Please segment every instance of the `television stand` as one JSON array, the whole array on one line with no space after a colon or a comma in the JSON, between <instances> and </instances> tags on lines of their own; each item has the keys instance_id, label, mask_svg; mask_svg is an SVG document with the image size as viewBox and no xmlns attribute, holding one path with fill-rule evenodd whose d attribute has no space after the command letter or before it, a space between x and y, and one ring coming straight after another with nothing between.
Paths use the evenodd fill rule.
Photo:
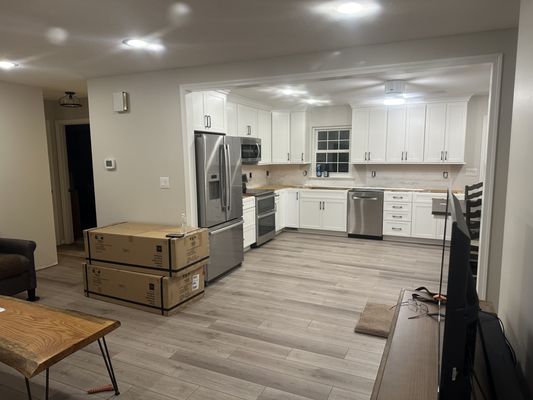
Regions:
<instances>
[{"instance_id":1,"label":"television stand","mask_svg":"<svg viewBox=\"0 0 533 400\"><path fill-rule=\"evenodd\" d=\"M439 400L437 391L439 375L438 370L439 366L438 353L438 321L431 317L408 318L418 315L416 311L410 310L407 305L401 306L402 303L411 299L414 293L421 294L425 293L403 289L400 294L392 323L391 330L385 347L372 393L371 400ZM429 313L438 313L437 304L427 303ZM481 302L480 307L487 311L492 311L492 306L486 302Z\"/></svg>"}]
</instances>

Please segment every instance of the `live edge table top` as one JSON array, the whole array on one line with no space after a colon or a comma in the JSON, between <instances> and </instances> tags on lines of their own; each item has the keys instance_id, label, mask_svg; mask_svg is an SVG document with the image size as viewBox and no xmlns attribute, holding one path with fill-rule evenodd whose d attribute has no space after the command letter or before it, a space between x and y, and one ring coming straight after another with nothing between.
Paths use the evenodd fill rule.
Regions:
<instances>
[{"instance_id":1,"label":"live edge table top","mask_svg":"<svg viewBox=\"0 0 533 400\"><path fill-rule=\"evenodd\" d=\"M120 326L120 322L90 315L75 311L58 309L9 297L0 296L0 362L15 369L24 375L28 379L40 373L64 358L106 335Z\"/></svg>"}]
</instances>

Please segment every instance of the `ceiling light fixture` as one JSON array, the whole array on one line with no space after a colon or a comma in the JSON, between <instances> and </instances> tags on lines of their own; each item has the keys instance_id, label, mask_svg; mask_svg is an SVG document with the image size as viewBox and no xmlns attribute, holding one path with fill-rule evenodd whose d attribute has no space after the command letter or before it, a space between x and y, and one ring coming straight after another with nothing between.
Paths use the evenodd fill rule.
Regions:
<instances>
[{"instance_id":1,"label":"ceiling light fixture","mask_svg":"<svg viewBox=\"0 0 533 400\"><path fill-rule=\"evenodd\" d=\"M401 105L405 104L406 101L405 98L401 97L389 97L384 99L383 104L388 106Z\"/></svg>"},{"instance_id":2,"label":"ceiling light fixture","mask_svg":"<svg viewBox=\"0 0 533 400\"><path fill-rule=\"evenodd\" d=\"M359 13L364 10L364 6L362 4L355 2L346 2L348 3L343 3L339 5L336 9L336 11L342 14L349 15L353 15Z\"/></svg>"},{"instance_id":3,"label":"ceiling light fixture","mask_svg":"<svg viewBox=\"0 0 533 400\"><path fill-rule=\"evenodd\" d=\"M309 98L310 99L304 99L304 102L311 105L328 104L330 103L330 100L325 100Z\"/></svg>"},{"instance_id":4,"label":"ceiling light fixture","mask_svg":"<svg viewBox=\"0 0 533 400\"><path fill-rule=\"evenodd\" d=\"M60 105L60 106L70 108L78 108L82 107L80 100L76 95L75 97L75 92L69 91L65 91L65 96L61 97L58 101Z\"/></svg>"},{"instance_id":5,"label":"ceiling light fixture","mask_svg":"<svg viewBox=\"0 0 533 400\"><path fill-rule=\"evenodd\" d=\"M20 65L16 63L8 60L4 60L0 61L0 68L6 70L10 70L15 68L19 66Z\"/></svg>"},{"instance_id":6,"label":"ceiling light fixture","mask_svg":"<svg viewBox=\"0 0 533 400\"><path fill-rule=\"evenodd\" d=\"M122 41L126 46L131 47L136 49L147 50L156 51L160 51L164 49L164 45L157 43L152 43L144 40L142 39L132 38L130 39L126 39Z\"/></svg>"},{"instance_id":7,"label":"ceiling light fixture","mask_svg":"<svg viewBox=\"0 0 533 400\"><path fill-rule=\"evenodd\" d=\"M289 87L284 88L278 89L279 93L286 96L298 96L307 94L308 93L304 90L297 89Z\"/></svg>"}]
</instances>

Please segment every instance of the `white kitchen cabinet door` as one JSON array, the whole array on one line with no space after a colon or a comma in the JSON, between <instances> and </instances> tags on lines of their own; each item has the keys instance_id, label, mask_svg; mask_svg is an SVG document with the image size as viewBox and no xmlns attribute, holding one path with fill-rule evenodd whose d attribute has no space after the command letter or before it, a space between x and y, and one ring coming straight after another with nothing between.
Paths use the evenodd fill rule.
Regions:
<instances>
[{"instance_id":1,"label":"white kitchen cabinet door","mask_svg":"<svg viewBox=\"0 0 533 400\"><path fill-rule=\"evenodd\" d=\"M391 107L388 109L387 122L387 135L386 158L387 162L399 163L404 161L406 126L406 107L402 106L397 107Z\"/></svg>"},{"instance_id":2,"label":"white kitchen cabinet door","mask_svg":"<svg viewBox=\"0 0 533 400\"><path fill-rule=\"evenodd\" d=\"M322 218L322 229L326 230L346 232L346 219L347 205L346 200L327 199L322 202L323 215Z\"/></svg>"},{"instance_id":3,"label":"white kitchen cabinet door","mask_svg":"<svg viewBox=\"0 0 533 400\"><path fill-rule=\"evenodd\" d=\"M207 117L204 111L204 96L203 92L193 92L189 95L192 97L193 117L193 129L196 131L206 131L208 128Z\"/></svg>"},{"instance_id":4,"label":"white kitchen cabinet door","mask_svg":"<svg viewBox=\"0 0 533 400\"><path fill-rule=\"evenodd\" d=\"M290 112L290 161L293 163L302 163L306 162L307 158L307 154L306 147L307 143L306 136L306 111L299 111L295 112Z\"/></svg>"},{"instance_id":5,"label":"white kitchen cabinet door","mask_svg":"<svg viewBox=\"0 0 533 400\"><path fill-rule=\"evenodd\" d=\"M276 232L278 232L285 228L286 210L286 190L279 190L275 192L275 196L276 216L275 214L276 219L275 224L276 222Z\"/></svg>"},{"instance_id":6,"label":"white kitchen cabinet door","mask_svg":"<svg viewBox=\"0 0 533 400\"><path fill-rule=\"evenodd\" d=\"M447 104L446 121L446 141L444 151L445 149L445 162L456 163L460 163L464 162L466 128L467 112L467 102L455 102Z\"/></svg>"},{"instance_id":7,"label":"white kitchen cabinet door","mask_svg":"<svg viewBox=\"0 0 533 400\"><path fill-rule=\"evenodd\" d=\"M258 137L258 110L254 108L245 105L239 104L237 105L238 125L238 136L247 137Z\"/></svg>"},{"instance_id":8,"label":"white kitchen cabinet door","mask_svg":"<svg viewBox=\"0 0 533 400\"><path fill-rule=\"evenodd\" d=\"M213 132L222 133L227 133L226 114L226 95L213 91L204 92L204 107L205 113L209 118L209 123L208 130Z\"/></svg>"},{"instance_id":9,"label":"white kitchen cabinet door","mask_svg":"<svg viewBox=\"0 0 533 400\"><path fill-rule=\"evenodd\" d=\"M368 160L371 162L385 162L386 158L387 130L387 108L383 107L371 108L370 110L368 126Z\"/></svg>"},{"instance_id":10,"label":"white kitchen cabinet door","mask_svg":"<svg viewBox=\"0 0 533 400\"><path fill-rule=\"evenodd\" d=\"M272 144L272 121L271 112L263 110L258 110L258 136L261 140L261 160L260 164L269 164L272 159L271 142Z\"/></svg>"},{"instance_id":11,"label":"white kitchen cabinet door","mask_svg":"<svg viewBox=\"0 0 533 400\"><path fill-rule=\"evenodd\" d=\"M322 218L323 214L322 207L322 200L318 198L312 197L300 197L299 204L299 222L300 228L311 229L322 229Z\"/></svg>"},{"instance_id":12,"label":"white kitchen cabinet door","mask_svg":"<svg viewBox=\"0 0 533 400\"><path fill-rule=\"evenodd\" d=\"M436 230L436 221L432 213L432 202L426 202L424 203L413 203L412 208L412 213L411 236L414 237L421 238L434 239Z\"/></svg>"},{"instance_id":13,"label":"white kitchen cabinet door","mask_svg":"<svg viewBox=\"0 0 533 400\"><path fill-rule=\"evenodd\" d=\"M285 226L289 228L299 228L299 189L287 189L285 195L286 193L285 202Z\"/></svg>"},{"instance_id":14,"label":"white kitchen cabinet door","mask_svg":"<svg viewBox=\"0 0 533 400\"><path fill-rule=\"evenodd\" d=\"M288 163L290 160L290 113L281 111L272 111L272 163Z\"/></svg>"},{"instance_id":15,"label":"white kitchen cabinet door","mask_svg":"<svg viewBox=\"0 0 533 400\"><path fill-rule=\"evenodd\" d=\"M231 136L238 136L238 128L237 105L236 103L228 102L226 104L226 110L227 130L227 134Z\"/></svg>"},{"instance_id":16,"label":"white kitchen cabinet door","mask_svg":"<svg viewBox=\"0 0 533 400\"><path fill-rule=\"evenodd\" d=\"M352 123L351 146L351 163L362 163L366 162L366 158L368 143L368 138L369 118L370 112L368 108L363 109L353 109L352 114Z\"/></svg>"},{"instance_id":17,"label":"white kitchen cabinet door","mask_svg":"<svg viewBox=\"0 0 533 400\"><path fill-rule=\"evenodd\" d=\"M446 124L446 113L447 105L444 103L433 103L427 105L426 110L425 148L424 155L424 162L443 162L443 156L445 148Z\"/></svg>"},{"instance_id":18,"label":"white kitchen cabinet door","mask_svg":"<svg viewBox=\"0 0 533 400\"><path fill-rule=\"evenodd\" d=\"M434 216L435 222L435 238L440 239L442 240L444 232L445 219L444 216ZM451 240L451 234L452 222L451 217L448 217L448 219L446 223L446 240Z\"/></svg>"},{"instance_id":19,"label":"white kitchen cabinet door","mask_svg":"<svg viewBox=\"0 0 533 400\"><path fill-rule=\"evenodd\" d=\"M406 108L406 123L404 155L404 162L423 162L424 158L424 143L425 133L426 111L426 104L418 104L416 105L408 105Z\"/></svg>"}]
</instances>

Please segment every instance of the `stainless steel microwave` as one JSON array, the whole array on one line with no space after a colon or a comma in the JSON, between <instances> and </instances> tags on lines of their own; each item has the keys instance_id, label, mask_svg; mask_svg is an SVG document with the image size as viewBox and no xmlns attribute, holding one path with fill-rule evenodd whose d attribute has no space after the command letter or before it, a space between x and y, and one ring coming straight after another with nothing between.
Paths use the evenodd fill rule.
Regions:
<instances>
[{"instance_id":1,"label":"stainless steel microwave","mask_svg":"<svg viewBox=\"0 0 533 400\"><path fill-rule=\"evenodd\" d=\"M242 164L258 164L261 160L261 139L257 138L253 138L243 137L241 140L241 152Z\"/></svg>"}]
</instances>

